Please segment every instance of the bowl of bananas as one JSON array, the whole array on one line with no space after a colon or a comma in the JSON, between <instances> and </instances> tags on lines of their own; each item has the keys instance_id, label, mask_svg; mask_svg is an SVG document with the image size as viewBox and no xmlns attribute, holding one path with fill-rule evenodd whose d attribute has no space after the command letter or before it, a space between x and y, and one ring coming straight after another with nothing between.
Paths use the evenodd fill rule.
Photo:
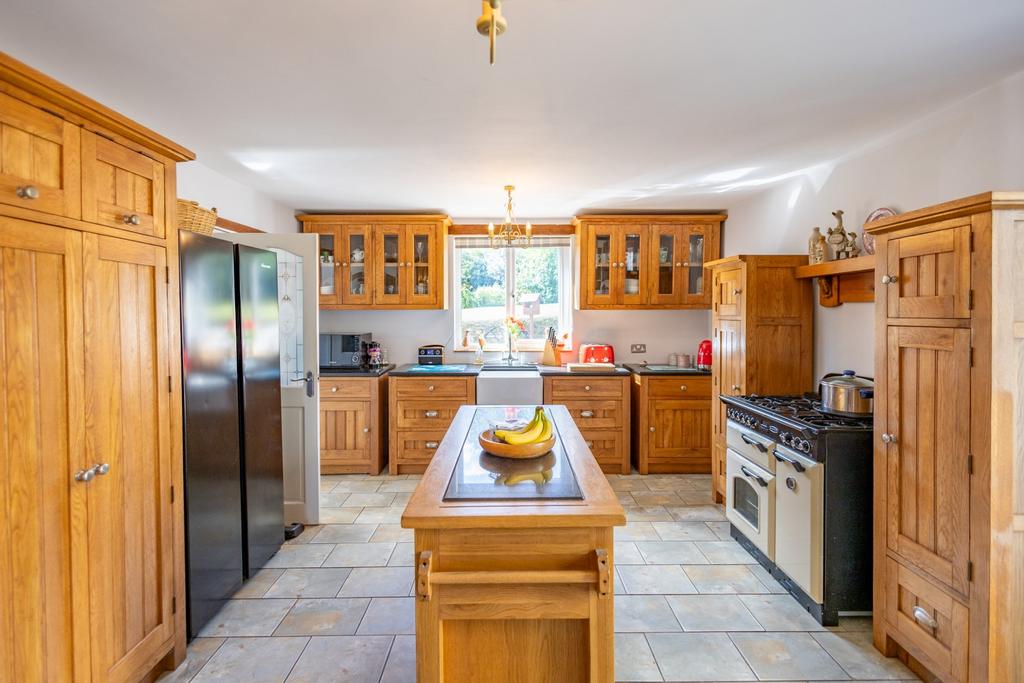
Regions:
<instances>
[{"instance_id":1,"label":"bowl of bananas","mask_svg":"<svg viewBox=\"0 0 1024 683\"><path fill-rule=\"evenodd\" d=\"M554 427L542 407L537 407L533 417L525 426L507 429L497 427L483 431L479 437L480 446L489 454L500 457L516 459L536 458L550 452L555 443Z\"/></svg>"}]
</instances>

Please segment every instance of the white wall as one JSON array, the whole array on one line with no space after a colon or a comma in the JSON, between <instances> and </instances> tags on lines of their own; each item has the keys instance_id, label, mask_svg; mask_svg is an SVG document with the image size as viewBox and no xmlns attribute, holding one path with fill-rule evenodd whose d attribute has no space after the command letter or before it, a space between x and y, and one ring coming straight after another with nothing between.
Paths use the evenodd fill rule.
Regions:
<instances>
[{"instance_id":1,"label":"white wall","mask_svg":"<svg viewBox=\"0 0 1024 683\"><path fill-rule=\"evenodd\" d=\"M177 191L179 197L199 202L204 207L217 208L220 217L268 232L286 233L299 231L299 225L292 209L249 187L227 177L196 161L178 164L177 171Z\"/></svg>"},{"instance_id":2,"label":"white wall","mask_svg":"<svg viewBox=\"0 0 1024 683\"><path fill-rule=\"evenodd\" d=\"M846 227L862 234L861 226L868 213L882 205L903 212L990 190L1024 190L1024 71L947 108L945 108L831 165L812 169L806 174L730 207L724 241L724 254L805 253L812 227L834 225L830 211L843 208ZM845 304L836 308L815 307L815 375L849 368L873 376L873 304Z\"/></svg>"}]
</instances>

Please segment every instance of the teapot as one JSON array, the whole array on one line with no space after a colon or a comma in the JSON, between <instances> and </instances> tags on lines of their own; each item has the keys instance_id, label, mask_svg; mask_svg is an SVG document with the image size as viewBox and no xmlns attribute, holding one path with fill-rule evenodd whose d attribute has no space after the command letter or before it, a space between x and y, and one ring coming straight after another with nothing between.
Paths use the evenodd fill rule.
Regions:
<instances>
[{"instance_id":1,"label":"teapot","mask_svg":"<svg viewBox=\"0 0 1024 683\"><path fill-rule=\"evenodd\" d=\"M357 248L352 251L351 258L352 262L362 262L365 257L365 253L363 249Z\"/></svg>"}]
</instances>

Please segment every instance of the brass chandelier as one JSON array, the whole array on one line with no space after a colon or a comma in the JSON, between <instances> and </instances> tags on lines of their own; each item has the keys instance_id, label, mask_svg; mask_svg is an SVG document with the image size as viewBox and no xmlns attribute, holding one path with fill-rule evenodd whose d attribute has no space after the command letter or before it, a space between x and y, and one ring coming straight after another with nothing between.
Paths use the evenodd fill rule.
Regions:
<instances>
[{"instance_id":1,"label":"brass chandelier","mask_svg":"<svg viewBox=\"0 0 1024 683\"><path fill-rule=\"evenodd\" d=\"M497 37L505 32L509 26L501 11L502 0L482 0L482 15L477 19L476 26L479 33L489 38L489 58L491 66L495 64L496 46Z\"/></svg>"},{"instance_id":2,"label":"brass chandelier","mask_svg":"<svg viewBox=\"0 0 1024 683\"><path fill-rule=\"evenodd\" d=\"M528 246L532 240L532 225L529 221L522 228L514 216L514 209L512 197L512 193L516 188L512 185L506 185L504 188L507 194L507 198L505 210L505 217L500 226L496 227L493 222L488 224L488 234L491 248L522 246Z\"/></svg>"}]
</instances>

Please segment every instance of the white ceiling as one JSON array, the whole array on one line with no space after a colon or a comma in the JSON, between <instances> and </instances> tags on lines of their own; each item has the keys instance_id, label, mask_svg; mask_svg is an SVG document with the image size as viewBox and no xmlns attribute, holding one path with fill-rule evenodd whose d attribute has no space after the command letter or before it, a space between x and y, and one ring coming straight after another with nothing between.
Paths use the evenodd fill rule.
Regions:
<instances>
[{"instance_id":1,"label":"white ceiling","mask_svg":"<svg viewBox=\"0 0 1024 683\"><path fill-rule=\"evenodd\" d=\"M568 216L585 209L725 208L777 177L837 158L895 128L1024 68L1024 3L1020 0L703 0L505 0L510 31L499 40L497 66L487 66L485 40L474 32L481 2L461 0L4 0L0 24L0 48L195 150L202 162L297 209L440 210L461 218L499 214L504 183L516 183L519 217Z\"/></svg>"}]
</instances>

